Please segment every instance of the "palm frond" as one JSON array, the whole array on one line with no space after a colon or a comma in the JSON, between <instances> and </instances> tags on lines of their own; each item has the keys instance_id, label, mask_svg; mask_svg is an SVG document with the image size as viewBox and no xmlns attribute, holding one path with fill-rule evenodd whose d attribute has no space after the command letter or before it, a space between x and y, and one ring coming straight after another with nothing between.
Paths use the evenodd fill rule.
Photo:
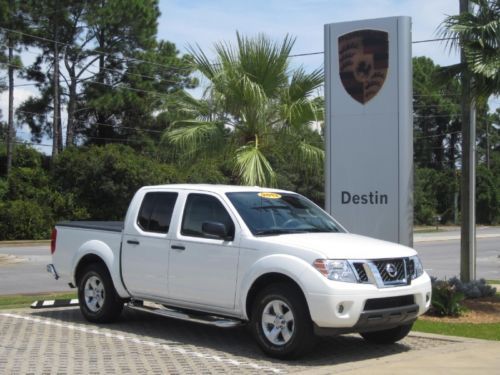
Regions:
<instances>
[{"instance_id":1,"label":"palm frond","mask_svg":"<svg viewBox=\"0 0 500 375\"><path fill-rule=\"evenodd\" d=\"M216 149L218 144L223 143L224 134L223 130L223 126L214 122L209 122L197 120L183 120L175 123L173 128L167 131L163 136L163 140L169 142L180 150L187 156L192 156L196 153L209 149Z\"/></svg>"},{"instance_id":2,"label":"palm frond","mask_svg":"<svg viewBox=\"0 0 500 375\"><path fill-rule=\"evenodd\" d=\"M298 148L298 156L301 162L309 168L314 171L314 170L322 167L324 159L325 154L324 150L318 147L308 143L304 141L300 141Z\"/></svg>"},{"instance_id":3,"label":"palm frond","mask_svg":"<svg viewBox=\"0 0 500 375\"><path fill-rule=\"evenodd\" d=\"M244 37L237 33L238 56L241 73L247 75L251 80L260 85L267 96L274 96L280 88L287 84L287 80L289 61L289 57L296 39L286 35L280 44L261 34L253 38Z\"/></svg>"},{"instance_id":4,"label":"palm frond","mask_svg":"<svg viewBox=\"0 0 500 375\"><path fill-rule=\"evenodd\" d=\"M291 101L309 97L313 92L323 85L324 81L324 75L322 69L317 69L310 73L306 73L302 67L295 70L292 76L289 88L289 93Z\"/></svg>"},{"instance_id":5,"label":"palm frond","mask_svg":"<svg viewBox=\"0 0 500 375\"><path fill-rule=\"evenodd\" d=\"M246 185L271 186L275 186L276 182L276 175L271 165L265 156L264 156L256 145L247 145L240 148L236 151L236 155L235 162L238 175L243 183Z\"/></svg>"}]
</instances>

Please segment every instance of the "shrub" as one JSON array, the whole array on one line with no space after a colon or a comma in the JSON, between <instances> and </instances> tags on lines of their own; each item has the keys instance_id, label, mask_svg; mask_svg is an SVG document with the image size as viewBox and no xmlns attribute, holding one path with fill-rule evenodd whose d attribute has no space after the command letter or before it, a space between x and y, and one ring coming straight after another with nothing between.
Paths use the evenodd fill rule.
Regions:
<instances>
[{"instance_id":1,"label":"shrub","mask_svg":"<svg viewBox=\"0 0 500 375\"><path fill-rule=\"evenodd\" d=\"M53 225L53 220L50 211L41 206L37 202L29 201L15 200L4 203L0 203L0 240L30 239L45 239L50 237L50 232Z\"/></svg>"},{"instance_id":2,"label":"shrub","mask_svg":"<svg viewBox=\"0 0 500 375\"><path fill-rule=\"evenodd\" d=\"M471 299L485 297L493 297L496 293L496 289L490 285L488 285L484 279L469 281L471 282L464 283L456 277L449 278L450 285L453 285L457 291L464 294L465 298Z\"/></svg>"},{"instance_id":3,"label":"shrub","mask_svg":"<svg viewBox=\"0 0 500 375\"><path fill-rule=\"evenodd\" d=\"M463 293L458 291L457 288L448 281L444 280L438 280L432 277L432 293L431 308L430 312L435 315L442 316L458 316L462 313L464 309L460 303L462 302L465 297Z\"/></svg>"},{"instance_id":4,"label":"shrub","mask_svg":"<svg viewBox=\"0 0 500 375\"><path fill-rule=\"evenodd\" d=\"M54 183L60 193L64 195L71 195L73 200L77 202L80 207L84 207L89 218L103 220L122 220L125 214L131 199L136 191L141 187L147 185L172 183L178 181L178 175L173 167L156 161L141 155L131 148L123 145L110 144L102 147L94 146L87 148L69 148L59 155L54 166Z\"/></svg>"}]
</instances>

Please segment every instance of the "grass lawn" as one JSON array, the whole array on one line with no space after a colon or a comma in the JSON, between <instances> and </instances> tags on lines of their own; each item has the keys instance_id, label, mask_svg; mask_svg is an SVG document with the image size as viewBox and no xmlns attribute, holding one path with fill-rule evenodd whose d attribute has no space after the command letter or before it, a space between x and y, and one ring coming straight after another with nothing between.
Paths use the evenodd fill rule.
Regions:
<instances>
[{"instance_id":1,"label":"grass lawn","mask_svg":"<svg viewBox=\"0 0 500 375\"><path fill-rule=\"evenodd\" d=\"M53 294L23 295L8 295L0 296L0 309L6 309L25 308L30 306L34 301L39 300L67 299L77 298L76 293L51 293Z\"/></svg>"},{"instance_id":2,"label":"grass lawn","mask_svg":"<svg viewBox=\"0 0 500 375\"><path fill-rule=\"evenodd\" d=\"M449 323L430 321L418 320L413 327L414 331L439 334L445 335L465 337L481 339L500 341L500 323L485 323L481 324L461 323Z\"/></svg>"}]
</instances>

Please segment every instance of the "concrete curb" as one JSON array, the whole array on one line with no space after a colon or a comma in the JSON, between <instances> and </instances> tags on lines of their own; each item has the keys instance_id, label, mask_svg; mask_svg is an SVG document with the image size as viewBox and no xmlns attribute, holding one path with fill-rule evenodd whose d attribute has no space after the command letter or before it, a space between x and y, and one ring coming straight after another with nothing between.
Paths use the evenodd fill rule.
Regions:
<instances>
[{"instance_id":1,"label":"concrete curb","mask_svg":"<svg viewBox=\"0 0 500 375\"><path fill-rule=\"evenodd\" d=\"M451 235L445 236L447 235L439 236L428 236L422 237L424 236L416 235L418 236L414 236L414 242L428 242L443 241L456 240L460 240L460 235ZM481 234L476 236L477 239L486 238L500 238L500 234Z\"/></svg>"},{"instance_id":2,"label":"concrete curb","mask_svg":"<svg viewBox=\"0 0 500 375\"><path fill-rule=\"evenodd\" d=\"M2 247L6 247L31 246L35 246L50 245L51 240L16 240L14 241L0 241L0 248Z\"/></svg>"}]
</instances>

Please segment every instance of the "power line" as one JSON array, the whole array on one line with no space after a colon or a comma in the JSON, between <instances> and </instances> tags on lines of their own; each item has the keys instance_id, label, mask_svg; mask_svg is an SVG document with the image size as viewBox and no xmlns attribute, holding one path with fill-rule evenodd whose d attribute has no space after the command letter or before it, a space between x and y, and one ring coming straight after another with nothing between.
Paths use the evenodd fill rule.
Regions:
<instances>
[{"instance_id":1,"label":"power line","mask_svg":"<svg viewBox=\"0 0 500 375\"><path fill-rule=\"evenodd\" d=\"M434 39L430 39L422 40L412 41L412 44L426 43L433 42L449 40L455 40L459 38L436 38ZM318 51L314 52L306 53L302 53L291 55L288 56L290 57L299 57L315 55L324 54L324 51Z\"/></svg>"},{"instance_id":2,"label":"power line","mask_svg":"<svg viewBox=\"0 0 500 375\"><path fill-rule=\"evenodd\" d=\"M133 130L151 133L162 134L164 133L164 131L149 129L145 129L130 127L128 127L120 125L115 125L96 122L93 122L89 125L95 125L112 127L116 128L117 127L121 129ZM51 116L46 113L42 113L26 111L17 109L16 112L18 112L40 116L46 117ZM75 122L84 124L88 124L90 123L82 120L74 119Z\"/></svg>"},{"instance_id":3,"label":"power line","mask_svg":"<svg viewBox=\"0 0 500 375\"><path fill-rule=\"evenodd\" d=\"M74 47L73 45L48 38L26 33L20 31L7 28L3 27L0 27L2 30L15 33L22 35L31 37L40 40L65 46ZM449 38L438 38L412 41L412 44L426 43L433 42L449 40L455 40L458 38L447 37ZM158 63L140 59L134 58L123 58L122 61L133 61L146 63L163 67L167 67L167 66ZM300 57L307 56L324 54L324 51L317 51L315 52L301 53L290 55L288 57ZM109 52L100 51L96 49L97 50L85 50L108 56L110 56ZM172 69L190 69L188 68L169 67L167 68Z\"/></svg>"},{"instance_id":4,"label":"power line","mask_svg":"<svg viewBox=\"0 0 500 375\"><path fill-rule=\"evenodd\" d=\"M11 29L0 26L0 29L9 32L15 33L26 36L31 37L35 39L52 43L56 43L63 46L74 48L75 46L68 43L57 41L56 40L31 34L22 32L18 30ZM135 58L130 58L125 57L121 58L117 58L118 61L122 61L139 62L145 63L153 65L167 69L176 70L191 70L191 67L187 67L183 68L174 66L170 66L146 60ZM107 56L113 56L108 52L106 52L95 49L91 50L82 50L82 52L91 52L102 55Z\"/></svg>"},{"instance_id":5,"label":"power line","mask_svg":"<svg viewBox=\"0 0 500 375\"><path fill-rule=\"evenodd\" d=\"M118 69L116 69L108 68L104 67L99 68L105 70L109 71L121 73L121 74L129 76L131 75L139 77L153 80L157 80L158 78L156 77L145 75L139 73L135 73L127 71L122 71ZM13 67L21 70L22 69L26 69L27 67L20 65L4 62L0 62L0 64ZM176 84L178 84L180 80L179 81L175 81L162 78L161 77L161 81ZM85 78L81 79L78 79L78 81L84 81L88 79L89 78ZM89 72L95 75L98 74L90 71Z\"/></svg>"},{"instance_id":6,"label":"power line","mask_svg":"<svg viewBox=\"0 0 500 375\"><path fill-rule=\"evenodd\" d=\"M414 137L415 140L419 139L423 139L430 138L446 136L455 134L459 134L462 132L460 131L455 131L453 132L443 133L431 135L425 136Z\"/></svg>"},{"instance_id":7,"label":"power line","mask_svg":"<svg viewBox=\"0 0 500 375\"><path fill-rule=\"evenodd\" d=\"M82 82L100 85L109 87L114 88L127 90L131 91L151 94L159 96L169 97L169 94L156 91L152 90L147 90L134 88L132 87L124 86L123 83L119 83L115 85L87 79L81 79L78 81ZM18 65L0 62L0 65L4 64L3 65L15 67L22 69L23 67ZM177 83L179 82L174 82Z\"/></svg>"}]
</instances>

